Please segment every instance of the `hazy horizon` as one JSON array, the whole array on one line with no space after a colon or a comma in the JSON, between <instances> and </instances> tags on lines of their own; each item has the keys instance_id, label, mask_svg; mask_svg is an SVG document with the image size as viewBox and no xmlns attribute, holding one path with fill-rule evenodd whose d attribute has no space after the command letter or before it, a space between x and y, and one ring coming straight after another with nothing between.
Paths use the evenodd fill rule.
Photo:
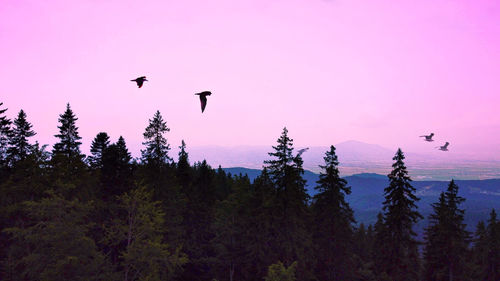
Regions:
<instances>
[{"instance_id":1,"label":"hazy horizon","mask_svg":"<svg viewBox=\"0 0 500 281\"><path fill-rule=\"evenodd\" d=\"M156 110L160 110L171 131L166 135L172 147L177 147L183 138L192 147L207 146L274 145L284 126L288 127L296 147L327 146L353 140L416 153L435 153L435 146L450 141L449 154L470 155L480 159L500 159L500 115L497 111L500 103L500 23L500 2L487 0L433 1L325 1L321 0L235 1L152 1L145 5L138 5L132 1L58 1L6 0L0 6L0 62L1 102L9 109L7 114L12 120L20 109L24 109L37 134L33 139L51 146L56 140L57 120L68 101L79 120L77 124L83 142L82 151L88 153L91 141L100 132L107 132L115 142L121 134L136 158L141 148L142 133ZM201 114L196 93L203 90L212 90L205 113ZM145 74L149 81L140 89L130 80ZM426 143L418 136L435 132L435 143Z\"/></svg>"}]
</instances>

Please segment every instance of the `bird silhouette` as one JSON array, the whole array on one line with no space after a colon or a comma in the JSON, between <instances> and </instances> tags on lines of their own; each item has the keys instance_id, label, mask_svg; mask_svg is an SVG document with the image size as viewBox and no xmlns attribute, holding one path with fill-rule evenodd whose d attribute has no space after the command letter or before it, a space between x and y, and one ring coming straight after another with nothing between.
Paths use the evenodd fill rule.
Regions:
<instances>
[{"instance_id":1,"label":"bird silhouette","mask_svg":"<svg viewBox=\"0 0 500 281\"><path fill-rule=\"evenodd\" d=\"M435 147L442 151L448 151L448 148L447 148L449 144L449 142L446 142L443 146Z\"/></svg>"},{"instance_id":2,"label":"bird silhouette","mask_svg":"<svg viewBox=\"0 0 500 281\"><path fill-rule=\"evenodd\" d=\"M298 150L297 157L301 156L304 152L305 152L310 148L306 147L308 148L305 148Z\"/></svg>"},{"instance_id":3,"label":"bird silhouette","mask_svg":"<svg viewBox=\"0 0 500 281\"><path fill-rule=\"evenodd\" d=\"M204 92L197 93L194 95L199 95L200 99L201 107L202 114L204 112L207 102L207 97L205 96L210 96L212 93L209 91L202 91Z\"/></svg>"},{"instance_id":4,"label":"bird silhouette","mask_svg":"<svg viewBox=\"0 0 500 281\"><path fill-rule=\"evenodd\" d=\"M434 133L429 134L431 135L423 135L419 137L425 137L425 141L430 142L435 141L431 138L434 136Z\"/></svg>"},{"instance_id":5,"label":"bird silhouette","mask_svg":"<svg viewBox=\"0 0 500 281\"><path fill-rule=\"evenodd\" d=\"M138 88L141 88L144 82L145 81L149 81L146 78L146 76L143 76L139 77L133 80L130 80L137 83Z\"/></svg>"}]
</instances>

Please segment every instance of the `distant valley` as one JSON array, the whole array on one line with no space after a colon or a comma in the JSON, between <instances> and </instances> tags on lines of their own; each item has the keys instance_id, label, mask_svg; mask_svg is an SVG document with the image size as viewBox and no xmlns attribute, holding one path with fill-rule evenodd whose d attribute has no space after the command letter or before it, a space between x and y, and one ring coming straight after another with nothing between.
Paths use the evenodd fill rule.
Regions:
<instances>
[{"instance_id":1,"label":"distant valley","mask_svg":"<svg viewBox=\"0 0 500 281\"><path fill-rule=\"evenodd\" d=\"M354 211L357 222L362 222L366 224L373 224L376 220L377 213L382 210L382 203L384 199L384 188L388 186L388 181L387 176L373 173L363 173L344 177L351 188L352 193L346 197L351 207ZM493 208L500 212L500 179L488 179L486 180L455 180L459 188L459 195L467 199L461 206L466 210L465 215L465 222L469 230L473 231L480 220L487 220L490 211ZM415 181L411 182L417 190L417 195L421 199L417 204L419 212L426 218L418 223L417 227L417 231L420 235L423 229L428 223L427 219L432 210L431 204L437 201L440 192L445 190L450 181ZM319 177L317 173L306 170L303 176L307 183L306 189L309 195L313 196L317 193L314 188ZM237 167L223 169L232 175L247 174L251 181L260 174L262 170Z\"/></svg>"},{"instance_id":2,"label":"distant valley","mask_svg":"<svg viewBox=\"0 0 500 281\"><path fill-rule=\"evenodd\" d=\"M432 180L447 181L452 179L469 180L491 179L500 178L500 160L495 158L481 158L474 155L464 155L453 151L443 152L437 150L431 145L429 151L425 154L404 151L406 156L406 163L411 176L415 180ZM395 151L375 144L369 144L357 141L347 141L335 145L340 164L339 169L342 176L364 173L388 174L391 169L392 161ZM272 146L236 146L232 147L220 146L200 146L196 147L188 147L189 156L192 162L205 160L214 167L244 167L254 169L261 169L264 160L269 159L268 152L272 151ZM319 167L323 162L324 153L329 148L316 146L311 148L302 155L305 169L318 173ZM172 152L174 156L177 152L175 149Z\"/></svg>"}]
</instances>

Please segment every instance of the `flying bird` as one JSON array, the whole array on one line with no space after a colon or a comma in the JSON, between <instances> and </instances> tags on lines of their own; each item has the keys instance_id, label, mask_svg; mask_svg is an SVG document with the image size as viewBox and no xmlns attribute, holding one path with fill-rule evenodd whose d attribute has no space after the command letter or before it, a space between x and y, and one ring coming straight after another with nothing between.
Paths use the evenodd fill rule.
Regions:
<instances>
[{"instance_id":1,"label":"flying bird","mask_svg":"<svg viewBox=\"0 0 500 281\"><path fill-rule=\"evenodd\" d=\"M203 113L207 103L207 97L205 96L210 96L212 93L209 91L202 91L204 92L197 93L194 95L199 95L200 99L201 107L202 114Z\"/></svg>"},{"instance_id":2,"label":"flying bird","mask_svg":"<svg viewBox=\"0 0 500 281\"><path fill-rule=\"evenodd\" d=\"M301 156L301 154L302 154L308 150L310 148L306 147L308 148L305 148L298 150L297 157Z\"/></svg>"},{"instance_id":3,"label":"flying bird","mask_svg":"<svg viewBox=\"0 0 500 281\"><path fill-rule=\"evenodd\" d=\"M144 82L145 81L149 81L146 78L146 76L143 76L139 77L133 80L130 80L137 83L138 88L141 88Z\"/></svg>"},{"instance_id":4,"label":"flying bird","mask_svg":"<svg viewBox=\"0 0 500 281\"><path fill-rule=\"evenodd\" d=\"M431 138L434 136L434 133L429 134L431 135L423 135L419 137L425 137L425 141L430 142L435 141Z\"/></svg>"},{"instance_id":5,"label":"flying bird","mask_svg":"<svg viewBox=\"0 0 500 281\"><path fill-rule=\"evenodd\" d=\"M448 148L447 148L449 144L449 142L446 142L443 146L435 147L442 151L448 151Z\"/></svg>"}]
</instances>

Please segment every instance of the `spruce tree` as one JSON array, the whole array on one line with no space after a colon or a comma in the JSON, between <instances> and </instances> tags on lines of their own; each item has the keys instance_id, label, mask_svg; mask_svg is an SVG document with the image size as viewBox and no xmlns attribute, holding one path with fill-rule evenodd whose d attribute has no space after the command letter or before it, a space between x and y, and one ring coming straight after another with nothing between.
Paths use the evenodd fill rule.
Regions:
<instances>
[{"instance_id":1,"label":"spruce tree","mask_svg":"<svg viewBox=\"0 0 500 281\"><path fill-rule=\"evenodd\" d=\"M307 204L309 197L305 190L305 181L302 176L304 172L300 155L293 156L293 140L288 137L288 131L285 127L282 133L277 141L278 145L272 147L275 151L268 154L275 159L264 161L274 184L276 194L274 207L275 223L278 247L279 258L286 266L290 266L294 261L298 261L298 272L299 278L304 279L309 272L310 268L305 264L313 259L307 256L310 254L311 242L310 233L306 225L309 220L309 212Z\"/></svg>"},{"instance_id":2,"label":"spruce tree","mask_svg":"<svg viewBox=\"0 0 500 281\"><path fill-rule=\"evenodd\" d=\"M388 249L388 255L384 258L387 262L384 270L394 281L405 280L418 280L418 276L419 272L417 242L415 239L416 234L413 230L413 226L422 217L418 211L415 202L419 200L415 194L416 189L411 184L411 180L404 162L405 157L400 148L393 158L394 162L392 166L394 170L388 175L389 181L389 186L384 189L385 202L383 202L384 218L386 237L390 242L385 245Z\"/></svg>"},{"instance_id":3,"label":"spruce tree","mask_svg":"<svg viewBox=\"0 0 500 281\"><path fill-rule=\"evenodd\" d=\"M77 118L71 109L68 102L65 112L59 116L59 134L55 135L59 140L53 147L51 162L52 169L51 172L52 181L54 185L54 190L63 194L68 198L75 196L83 200L90 200L95 191L92 181L98 179L90 178L87 170L87 166L83 160L85 156L81 153L80 148L81 143L79 134L76 125Z\"/></svg>"},{"instance_id":4,"label":"spruce tree","mask_svg":"<svg viewBox=\"0 0 500 281\"><path fill-rule=\"evenodd\" d=\"M178 181L181 186L183 192L186 193L192 180L192 170L189 161L189 156L186 150L186 143L182 139L181 146L179 146L180 152L179 150L178 158L176 176Z\"/></svg>"},{"instance_id":5,"label":"spruce tree","mask_svg":"<svg viewBox=\"0 0 500 281\"><path fill-rule=\"evenodd\" d=\"M9 160L14 163L22 160L26 159L29 153L31 153L32 145L28 141L28 139L37 134L32 130L32 126L26 119L26 114L23 110L19 111L18 116L14 121L14 128L12 129L11 136L9 140L9 144L10 146L7 151Z\"/></svg>"},{"instance_id":6,"label":"spruce tree","mask_svg":"<svg viewBox=\"0 0 500 281\"><path fill-rule=\"evenodd\" d=\"M107 199L115 198L115 196L120 195L129 190L132 186L133 181L132 177L133 173L131 163L130 165L131 156L126 146L125 140L121 136L116 143L106 146L102 151L101 159L100 161L102 166L101 171L101 182L103 185L103 197Z\"/></svg>"},{"instance_id":7,"label":"spruce tree","mask_svg":"<svg viewBox=\"0 0 500 281\"><path fill-rule=\"evenodd\" d=\"M486 281L500 280L500 223L497 219L497 215L494 209L493 209L490 214L486 231L487 233L487 246L488 250L487 257L487 262L484 271L483 275Z\"/></svg>"},{"instance_id":8,"label":"spruce tree","mask_svg":"<svg viewBox=\"0 0 500 281\"><path fill-rule=\"evenodd\" d=\"M53 147L53 156L63 156L68 159L82 159L83 156L80 151L81 139L78 132L78 127L76 127L76 122L78 119L75 115L71 109L69 102L66 107L66 111L62 114L60 116L58 120L60 122L59 129L59 134L55 135L59 140Z\"/></svg>"},{"instance_id":9,"label":"spruce tree","mask_svg":"<svg viewBox=\"0 0 500 281\"><path fill-rule=\"evenodd\" d=\"M171 159L168 155L168 151L170 150L170 146L167 141L164 135L165 133L170 131L160 112L158 111L154 114L153 119L149 119L149 124L145 131L143 135L146 141L142 144L146 146L146 149L141 151L142 153L142 160L146 163L154 166L155 167L160 167L168 163Z\"/></svg>"},{"instance_id":10,"label":"spruce tree","mask_svg":"<svg viewBox=\"0 0 500 281\"><path fill-rule=\"evenodd\" d=\"M323 170L320 174L318 184L315 188L318 192L314 197L313 203L314 225L313 241L317 250L315 250L317 263L316 274L321 280L350 280L354 278L354 263L352 254L353 250L353 228L352 224L355 222L352 210L346 201L345 196L351 193L351 189L347 185L347 180L340 178L338 167L338 159L335 151L335 147L332 145L324 158L325 164L319 167Z\"/></svg>"},{"instance_id":11,"label":"spruce tree","mask_svg":"<svg viewBox=\"0 0 500 281\"><path fill-rule=\"evenodd\" d=\"M432 204L434 211L429 217L430 225L425 231L425 249L424 253L425 259L425 275L427 280L464 280L466 274L466 263L465 259L467 255L469 234L465 229L464 218L464 210L459 208L459 204L463 203L466 200L458 195L458 187L452 179L446 191L441 194L437 203Z\"/></svg>"},{"instance_id":12,"label":"spruce tree","mask_svg":"<svg viewBox=\"0 0 500 281\"><path fill-rule=\"evenodd\" d=\"M7 108L3 109L0 108L0 170L1 169L5 168L7 164L7 152L9 140L11 133L11 120L6 117L5 113L7 110ZM0 107L3 105L2 101L1 103L0 101Z\"/></svg>"},{"instance_id":13,"label":"spruce tree","mask_svg":"<svg viewBox=\"0 0 500 281\"><path fill-rule=\"evenodd\" d=\"M88 161L91 167L95 169L99 169L102 168L103 164L103 155L104 151L108 146L110 142L109 143L109 138L108 134L104 132L99 132L96 136L92 142L90 151L92 155L88 157Z\"/></svg>"}]
</instances>

